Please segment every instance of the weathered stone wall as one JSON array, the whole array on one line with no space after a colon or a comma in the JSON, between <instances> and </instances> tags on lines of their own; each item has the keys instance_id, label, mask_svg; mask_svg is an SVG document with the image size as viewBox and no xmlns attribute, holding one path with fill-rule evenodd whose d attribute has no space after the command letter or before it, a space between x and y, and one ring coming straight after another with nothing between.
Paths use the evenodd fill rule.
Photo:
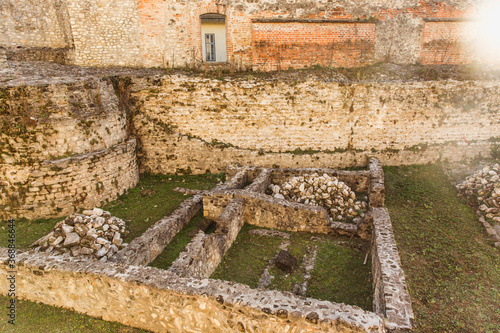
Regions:
<instances>
[{"instance_id":1,"label":"weathered stone wall","mask_svg":"<svg viewBox=\"0 0 500 333\"><path fill-rule=\"evenodd\" d=\"M359 1L354 2L345 0L325 1L257 1L229 0L223 1L203 0L187 2L178 0L167 1L159 0L139 0L139 14L141 25L141 46L143 50L143 57L147 66L187 66L200 67L202 61L200 15L207 13L217 13L225 15L226 20L228 62L236 69L255 69L274 70L278 68L302 67L306 64L313 65L354 66L375 61L389 61L399 63L415 63L421 59L422 30L424 18L450 18L471 17L478 1L470 0L444 1L439 2L431 0ZM370 23L370 32L363 41L347 45L344 41L360 39L359 29L340 29L344 32L336 38L334 34L328 34L329 40L316 43L311 39L301 41L301 28L316 33L308 35L320 38L323 34L317 32L329 25L333 30L349 25L349 21L362 20L378 21L376 25ZM337 53L346 52L345 57L338 57ZM282 45L281 51L272 47ZM300 22L308 19L309 23ZM271 30L280 32L274 34Z\"/></svg>"},{"instance_id":2,"label":"weathered stone wall","mask_svg":"<svg viewBox=\"0 0 500 333\"><path fill-rule=\"evenodd\" d=\"M139 29L138 0L122 0L118 1L106 0L67 0L67 4L71 25L75 49L73 63L77 65L90 66L142 66L142 61L140 48Z\"/></svg>"},{"instance_id":3,"label":"weathered stone wall","mask_svg":"<svg viewBox=\"0 0 500 333\"><path fill-rule=\"evenodd\" d=\"M206 235L201 231L195 236L180 255L172 264L168 270L182 277L209 278L220 263L225 254L235 240L245 221L244 216L244 200L240 198L232 199L227 206L223 208L222 212L216 219L217 228L215 233Z\"/></svg>"},{"instance_id":4,"label":"weathered stone wall","mask_svg":"<svg viewBox=\"0 0 500 333\"><path fill-rule=\"evenodd\" d=\"M368 218L373 222L372 249L372 267L374 294L374 312L386 318L385 324L387 329L399 332L411 331L414 319L410 296L406 285L404 272L402 268L389 214L386 208L373 208L368 213Z\"/></svg>"},{"instance_id":5,"label":"weathered stone wall","mask_svg":"<svg viewBox=\"0 0 500 333\"><path fill-rule=\"evenodd\" d=\"M137 184L139 177L137 161L135 152L136 142L134 138L126 142L115 145L107 149L56 160L48 160L27 166L23 166L12 164L4 164L0 166L0 173L2 177L0 184L0 220L6 220L10 218L25 217L32 219L44 217L66 216L80 209L100 206L107 201L114 200L125 191Z\"/></svg>"},{"instance_id":6,"label":"weathered stone wall","mask_svg":"<svg viewBox=\"0 0 500 333\"><path fill-rule=\"evenodd\" d=\"M386 165L395 165L434 162L441 159L458 160L490 155L493 142L500 132L500 85L494 81L438 81L395 83L367 83L343 84L316 79L280 81L276 79L263 80L228 79L224 81L178 75L171 75L155 81L135 80L132 89L137 109L133 120L137 137L141 138L140 152L141 170L158 173L167 173L189 168L193 173L216 172L231 164L290 167L341 167L366 165L368 154L378 158Z\"/></svg>"},{"instance_id":7,"label":"weathered stone wall","mask_svg":"<svg viewBox=\"0 0 500 333\"><path fill-rule=\"evenodd\" d=\"M17 295L21 298L70 309L107 320L159 332L190 332L194 331L215 332L246 330L253 332L285 332L310 329L326 332L384 332L383 320L379 316L352 306L311 299L304 299L274 291L259 291L240 284L208 279L181 278L169 272L157 268L132 266L77 259L62 259L42 253L32 254L18 254L17 261L16 289ZM2 249L1 256L0 275L5 276L10 269L6 266L7 249ZM0 293L6 295L9 288L9 280L0 279Z\"/></svg>"},{"instance_id":8,"label":"weathered stone wall","mask_svg":"<svg viewBox=\"0 0 500 333\"><path fill-rule=\"evenodd\" d=\"M144 232L141 236L135 238L130 244L111 259L112 262L141 266L147 265L155 259L159 255L175 236L191 219L202 207L202 195L196 195L184 201L169 215L158 221ZM225 190L243 187L247 180L247 171L244 169L239 171L228 180L222 184L217 186L214 190Z\"/></svg>"},{"instance_id":9,"label":"weathered stone wall","mask_svg":"<svg viewBox=\"0 0 500 333\"><path fill-rule=\"evenodd\" d=\"M1 209L0 220L12 217L24 217L33 218L67 215L80 208L90 208L108 200L112 200L129 188L135 186L138 180L138 169L135 151L136 141L128 139L126 112L119 109L119 102L110 80L91 80L61 84L8 87L0 88L0 205Z\"/></svg>"},{"instance_id":10,"label":"weathered stone wall","mask_svg":"<svg viewBox=\"0 0 500 333\"><path fill-rule=\"evenodd\" d=\"M319 64L350 67L378 61L389 61L399 63L414 63L420 61L424 19L443 18L452 19L472 16L478 1L472 0L438 1L433 0L327 1L319 0L313 1L303 0L293 1L199 0L195 1L173 0L123 0L118 2L110 0L24 0L20 1L6 0L0 4L3 20L0 24L0 45L11 47L26 47L75 48L65 56L76 64L88 66L123 66L202 67L202 49L200 15L208 13L217 13L225 15L227 58L232 69L275 69ZM457 63L461 55L451 55L448 63ZM458 32L450 40L459 39L462 35ZM265 20L275 20L274 23L264 23ZM360 21L372 22L361 25ZM317 40L306 38L313 35ZM279 45L278 51L273 47Z\"/></svg>"},{"instance_id":11,"label":"weathered stone wall","mask_svg":"<svg viewBox=\"0 0 500 333\"><path fill-rule=\"evenodd\" d=\"M71 29L65 0L1 0L0 5L0 45L9 48L40 48L44 47L53 48L64 48L73 46L72 40Z\"/></svg>"}]
</instances>

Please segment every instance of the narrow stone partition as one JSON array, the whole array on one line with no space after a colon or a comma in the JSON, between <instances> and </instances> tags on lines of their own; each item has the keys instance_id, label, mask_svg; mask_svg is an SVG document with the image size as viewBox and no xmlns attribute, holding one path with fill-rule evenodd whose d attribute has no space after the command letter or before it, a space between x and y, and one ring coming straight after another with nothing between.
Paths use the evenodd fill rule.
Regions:
<instances>
[{"instance_id":1,"label":"narrow stone partition","mask_svg":"<svg viewBox=\"0 0 500 333\"><path fill-rule=\"evenodd\" d=\"M175 236L191 219L202 207L203 195L196 195L181 203L174 212L158 221L140 236L136 238L125 248L116 254L110 261L123 264L146 266L151 262L159 255ZM247 169L242 169L226 182L216 187L213 191L234 189L243 187L247 181Z\"/></svg>"},{"instance_id":2,"label":"narrow stone partition","mask_svg":"<svg viewBox=\"0 0 500 333\"><path fill-rule=\"evenodd\" d=\"M410 331L413 325L414 317L410 297L405 280L404 272L402 268L389 214L387 208L373 208L369 213L369 218L373 224L372 255L372 268L374 291L374 312L386 318L385 325L388 330L400 332Z\"/></svg>"},{"instance_id":3,"label":"narrow stone partition","mask_svg":"<svg viewBox=\"0 0 500 333\"><path fill-rule=\"evenodd\" d=\"M216 230L214 234L206 235L200 231L185 248L185 249L173 263L169 270L177 275L185 277L208 278L215 270L222 260L223 257L234 241L246 220L248 220L245 211L245 199L237 197L226 198L224 201L226 204L220 213L216 215L209 215L205 214L205 216L216 221ZM263 169L253 182L242 191L251 194L257 194L266 190L271 180L272 169ZM225 193L229 191L226 185L225 190L217 189L207 194L203 197L211 197L211 193ZM248 169L243 169L232 178L237 178L238 175L247 175Z\"/></svg>"}]
</instances>

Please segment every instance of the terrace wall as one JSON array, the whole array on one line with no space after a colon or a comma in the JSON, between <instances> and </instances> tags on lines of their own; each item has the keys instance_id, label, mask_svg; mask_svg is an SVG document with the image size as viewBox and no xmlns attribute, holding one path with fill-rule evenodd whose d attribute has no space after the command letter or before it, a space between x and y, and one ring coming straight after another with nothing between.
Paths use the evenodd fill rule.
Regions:
<instances>
[{"instance_id":1,"label":"terrace wall","mask_svg":"<svg viewBox=\"0 0 500 333\"><path fill-rule=\"evenodd\" d=\"M314 78L282 81L278 79L235 79L221 80L179 75L169 75L157 80L136 79L131 87L136 111L133 121L137 137L141 138L139 157L142 171L157 173L169 173L188 169L194 173L215 172L224 171L227 164L253 165L267 167L332 167L337 168L366 165L368 156L375 156L385 165L426 164L442 160L459 161L481 156L486 157L495 152L495 141L499 139L500 127L500 85L494 81L437 81L394 83L365 83L343 84Z\"/></svg>"}]
</instances>

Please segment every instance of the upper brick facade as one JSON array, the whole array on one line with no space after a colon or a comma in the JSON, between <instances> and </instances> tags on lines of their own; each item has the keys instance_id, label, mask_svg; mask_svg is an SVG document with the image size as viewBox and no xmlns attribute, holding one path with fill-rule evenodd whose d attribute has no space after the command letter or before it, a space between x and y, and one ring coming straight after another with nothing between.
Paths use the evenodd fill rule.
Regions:
<instances>
[{"instance_id":1,"label":"upper brick facade","mask_svg":"<svg viewBox=\"0 0 500 333\"><path fill-rule=\"evenodd\" d=\"M383 61L399 63L449 64L468 63L477 59L478 55L463 47L472 39L475 23L469 19L474 17L478 0L379 0L375 1L321 0L272 1L228 0L121 0L117 1L105 0L4 0L0 5L0 45L13 51L19 48L67 48L67 62L87 66L203 67L203 46L200 15L208 13L222 14L225 18L227 60L233 69L252 69L270 70L305 67L314 65L352 67Z\"/></svg>"}]
</instances>

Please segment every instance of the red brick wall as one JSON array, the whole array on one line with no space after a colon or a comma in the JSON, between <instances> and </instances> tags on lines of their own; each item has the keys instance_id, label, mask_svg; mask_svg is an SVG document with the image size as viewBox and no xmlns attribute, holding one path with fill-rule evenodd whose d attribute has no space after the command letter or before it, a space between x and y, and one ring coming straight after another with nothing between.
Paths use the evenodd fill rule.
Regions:
<instances>
[{"instance_id":1,"label":"red brick wall","mask_svg":"<svg viewBox=\"0 0 500 333\"><path fill-rule=\"evenodd\" d=\"M423 30L422 42L421 59L421 64L464 64L469 63L474 60L476 56L474 53L472 43L472 37L474 33L475 22L425 22Z\"/></svg>"},{"instance_id":2,"label":"red brick wall","mask_svg":"<svg viewBox=\"0 0 500 333\"><path fill-rule=\"evenodd\" d=\"M374 51L375 23L308 23L298 22L276 23L266 23L254 22L252 26L253 38L253 69L268 70L286 69L290 67L301 68L316 65L342 67L354 67L372 62Z\"/></svg>"}]
</instances>

